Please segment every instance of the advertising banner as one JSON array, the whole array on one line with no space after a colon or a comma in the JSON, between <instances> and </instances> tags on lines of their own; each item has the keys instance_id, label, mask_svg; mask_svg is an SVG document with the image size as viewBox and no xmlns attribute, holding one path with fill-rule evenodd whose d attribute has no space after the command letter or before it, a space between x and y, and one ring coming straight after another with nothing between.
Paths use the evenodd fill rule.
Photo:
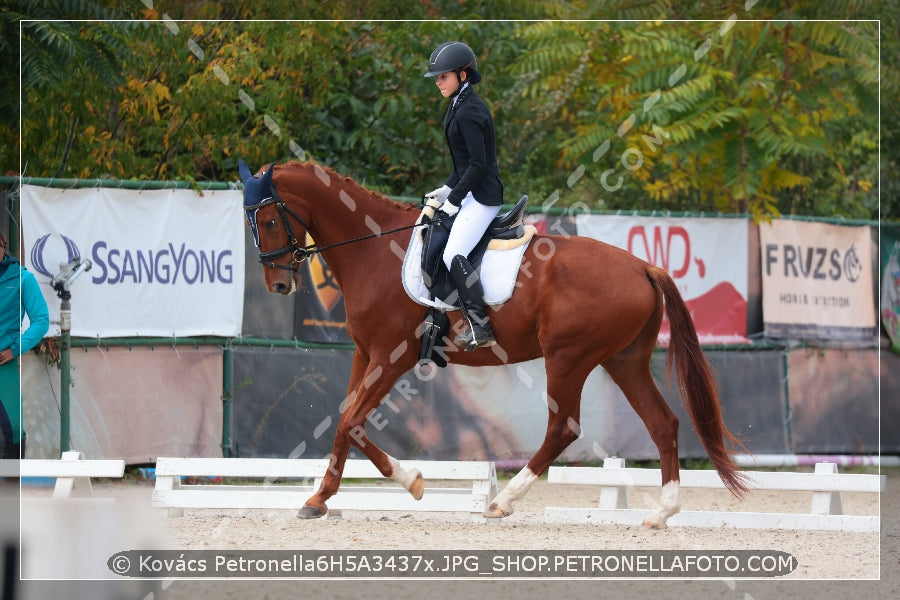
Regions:
<instances>
[{"instance_id":1,"label":"advertising banner","mask_svg":"<svg viewBox=\"0 0 900 600\"><path fill-rule=\"evenodd\" d=\"M300 282L296 300L294 331L294 338L305 341L332 343L348 343L352 341L347 330L346 317L344 306L344 298L329 266L321 254L314 254L301 265L299 274ZM312 245L315 241L307 234L305 245ZM402 285L398 277L397 286Z\"/></svg>"},{"instance_id":2,"label":"advertising banner","mask_svg":"<svg viewBox=\"0 0 900 600\"><path fill-rule=\"evenodd\" d=\"M50 308L52 324L48 336L59 335L59 300L51 282L61 266L79 259L90 261L90 268L71 282L72 336L91 337L142 336L240 335L244 286L244 227L241 191L148 190L144 191L100 188L62 189L25 185L20 189L25 266L35 274Z\"/></svg>"},{"instance_id":3,"label":"advertising banner","mask_svg":"<svg viewBox=\"0 0 900 600\"><path fill-rule=\"evenodd\" d=\"M787 220L775 220L759 225L763 290L763 318L766 337L774 338L813 339L851 341L872 341L876 334L876 319L873 293L871 239L869 228L865 226L846 226Z\"/></svg>"},{"instance_id":4,"label":"advertising banner","mask_svg":"<svg viewBox=\"0 0 900 600\"><path fill-rule=\"evenodd\" d=\"M891 342L891 347L895 352L900 352L900 226L894 225L882 224L880 231L880 268L882 275L881 319L884 328Z\"/></svg>"},{"instance_id":5,"label":"advertising banner","mask_svg":"<svg viewBox=\"0 0 900 600\"><path fill-rule=\"evenodd\" d=\"M692 314L700 341L705 344L747 342L748 252L748 222L742 219L696 218L674 218L630 216L585 215L577 218L578 234L596 239L621 248L650 263L665 269L671 274ZM668 340L669 323L664 320L660 333L660 341Z\"/></svg>"}]
</instances>

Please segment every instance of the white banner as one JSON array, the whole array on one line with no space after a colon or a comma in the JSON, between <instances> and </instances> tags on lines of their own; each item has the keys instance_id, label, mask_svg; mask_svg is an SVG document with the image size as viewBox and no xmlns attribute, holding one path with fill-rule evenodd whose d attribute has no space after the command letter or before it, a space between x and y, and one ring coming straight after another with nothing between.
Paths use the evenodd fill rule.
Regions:
<instances>
[{"instance_id":1,"label":"white banner","mask_svg":"<svg viewBox=\"0 0 900 600\"><path fill-rule=\"evenodd\" d=\"M692 314L701 343L746 343L746 326L748 287L748 222L743 219L582 215L576 219L578 234L596 239L621 248L640 258L665 269L671 274ZM660 335L661 340L668 339L668 324L665 320Z\"/></svg>"},{"instance_id":2,"label":"white banner","mask_svg":"<svg viewBox=\"0 0 900 600\"><path fill-rule=\"evenodd\" d=\"M52 323L48 335L59 335L59 297L50 282L63 265L77 257L92 262L89 270L81 274L71 285L71 335L85 337L240 335L243 309L244 273L244 239L241 191L162 190L142 191L103 188L63 189L24 185L20 191L25 265L37 277L50 309Z\"/></svg>"}]
</instances>

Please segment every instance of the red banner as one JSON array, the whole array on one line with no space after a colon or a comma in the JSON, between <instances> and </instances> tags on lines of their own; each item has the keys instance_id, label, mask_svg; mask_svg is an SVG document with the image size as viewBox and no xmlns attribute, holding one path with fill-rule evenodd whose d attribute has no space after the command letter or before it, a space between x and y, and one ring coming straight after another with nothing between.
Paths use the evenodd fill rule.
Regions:
<instances>
[{"instance_id":1,"label":"red banner","mask_svg":"<svg viewBox=\"0 0 900 600\"><path fill-rule=\"evenodd\" d=\"M742 219L692 218L658 218L654 217L589 215L577 218L578 234L594 238L624 249L636 256L665 269L672 275L691 313L701 342L707 344L746 342L748 281L748 223ZM660 333L661 342L667 341L669 334L668 320L664 320Z\"/></svg>"}]
</instances>

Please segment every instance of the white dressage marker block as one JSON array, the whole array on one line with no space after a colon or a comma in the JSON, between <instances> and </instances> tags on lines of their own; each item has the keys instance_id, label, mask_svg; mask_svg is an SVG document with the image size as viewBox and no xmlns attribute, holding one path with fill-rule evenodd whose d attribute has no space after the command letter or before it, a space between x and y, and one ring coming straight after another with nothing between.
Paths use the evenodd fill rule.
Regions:
<instances>
[{"instance_id":1,"label":"white dressage marker block","mask_svg":"<svg viewBox=\"0 0 900 600\"><path fill-rule=\"evenodd\" d=\"M53 495L54 498L68 498L73 496L90 497L94 494L90 478L120 478L124 476L125 460L84 460L83 453L76 451L68 451L63 453L60 460L32 459L12 460L8 459L0 460L0 477L48 477L56 479Z\"/></svg>"},{"instance_id":2,"label":"white dressage marker block","mask_svg":"<svg viewBox=\"0 0 900 600\"><path fill-rule=\"evenodd\" d=\"M768 529L836 530L862 532L878 532L880 524L880 516L844 515L840 492L864 492L877 493L884 490L886 477L882 475L854 474L838 474L835 463L818 463L813 473L767 472L745 471L751 489L813 492L810 514L691 511L681 511L667 521L668 526L718 527ZM605 459L603 468L581 467L550 467L548 477L549 483L598 485L602 487L598 508L574 508L546 507L545 521L558 523L638 524L651 514L651 510L628 509L627 487L661 487L660 469L625 468L623 458ZM714 470L680 470L680 484L681 488L724 488L724 484Z\"/></svg>"},{"instance_id":3,"label":"white dressage marker block","mask_svg":"<svg viewBox=\"0 0 900 600\"><path fill-rule=\"evenodd\" d=\"M195 508L218 509L299 509L318 488L330 464L328 459L198 458L173 458L159 457L156 464L156 482L152 503L155 507L172 509ZM496 471L493 462L402 461L404 470L418 469L426 480L472 481L469 487L441 487L425 488L423 499L416 501L406 489L396 486L350 484L347 480L360 479L387 481L369 460L347 460L343 472L343 480L338 493L328 500L329 514L336 515L342 510L442 512L467 512L479 520L497 493ZM181 477L220 477L240 479L264 479L263 485L186 485L181 482ZM311 485L284 485L274 482L278 479L311 480Z\"/></svg>"}]
</instances>

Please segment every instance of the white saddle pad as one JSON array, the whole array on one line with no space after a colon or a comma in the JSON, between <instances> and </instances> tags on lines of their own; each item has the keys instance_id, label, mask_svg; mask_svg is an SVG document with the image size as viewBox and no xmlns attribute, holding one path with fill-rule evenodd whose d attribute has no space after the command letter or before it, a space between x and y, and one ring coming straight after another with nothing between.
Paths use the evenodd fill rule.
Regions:
<instances>
[{"instance_id":1,"label":"white saddle pad","mask_svg":"<svg viewBox=\"0 0 900 600\"><path fill-rule=\"evenodd\" d=\"M484 255L480 268L481 279L486 303L490 305L497 305L506 302L512 295L523 255L536 231L532 225L526 225L523 237L516 240L493 240ZM402 274L403 286L410 298L419 304L444 310L455 310L459 308L448 305L442 301L433 297L425 284L421 264L421 258L423 245L421 229L417 228L413 233L404 258Z\"/></svg>"}]
</instances>

